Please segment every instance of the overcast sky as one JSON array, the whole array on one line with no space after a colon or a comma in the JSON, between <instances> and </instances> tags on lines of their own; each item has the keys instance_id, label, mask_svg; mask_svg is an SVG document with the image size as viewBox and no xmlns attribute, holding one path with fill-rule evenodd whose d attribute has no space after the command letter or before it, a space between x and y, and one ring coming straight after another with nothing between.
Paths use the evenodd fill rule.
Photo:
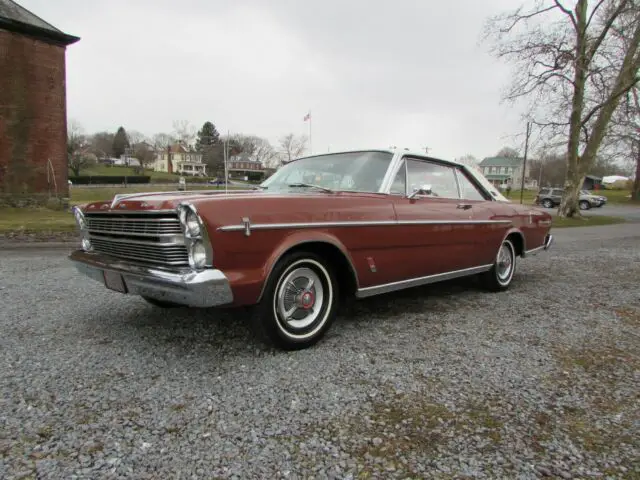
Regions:
<instances>
[{"instance_id":1,"label":"overcast sky","mask_svg":"<svg viewBox=\"0 0 640 480\"><path fill-rule=\"evenodd\" d=\"M114 130L120 125L149 134L172 131L172 120L186 119L198 128L209 119L222 132L262 135L276 144L278 137L289 132L308 134L309 124L302 121L309 109L312 115L312 144L314 153L354 148L400 146L412 148L430 146L432 155L455 158L470 153L479 158L495 154L502 146L521 143L510 137L525 130L516 111L500 103L500 93L508 80L508 69L488 54L488 46L478 44L485 17L514 7L513 0L460 0L454 3L431 0L227 0L17 0L22 5L65 32L82 38L67 49L68 116L80 122L87 131Z\"/></svg>"}]
</instances>

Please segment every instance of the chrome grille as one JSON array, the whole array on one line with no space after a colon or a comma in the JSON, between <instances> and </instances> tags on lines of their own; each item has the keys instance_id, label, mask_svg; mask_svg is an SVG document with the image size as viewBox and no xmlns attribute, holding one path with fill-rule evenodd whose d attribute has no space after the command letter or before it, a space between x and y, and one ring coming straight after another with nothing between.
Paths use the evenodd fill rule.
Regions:
<instances>
[{"instance_id":1,"label":"chrome grille","mask_svg":"<svg viewBox=\"0 0 640 480\"><path fill-rule=\"evenodd\" d=\"M95 217L87 216L86 218L87 224L90 231L119 235L151 236L152 237L164 235L178 235L182 234L180 224L177 216L174 218L120 218L109 217L103 218L107 215L103 214Z\"/></svg>"},{"instance_id":2,"label":"chrome grille","mask_svg":"<svg viewBox=\"0 0 640 480\"><path fill-rule=\"evenodd\" d=\"M137 213L119 213L87 213L85 218L91 242L95 251L120 258L147 264L167 267L184 266L188 265L188 255L177 214L173 212Z\"/></svg>"}]
</instances>

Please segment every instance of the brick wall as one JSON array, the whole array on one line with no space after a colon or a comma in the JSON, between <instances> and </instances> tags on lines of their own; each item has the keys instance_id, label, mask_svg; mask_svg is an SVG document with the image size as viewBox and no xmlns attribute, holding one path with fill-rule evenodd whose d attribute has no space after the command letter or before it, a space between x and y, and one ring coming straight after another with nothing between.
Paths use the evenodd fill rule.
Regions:
<instances>
[{"instance_id":1,"label":"brick wall","mask_svg":"<svg viewBox=\"0 0 640 480\"><path fill-rule=\"evenodd\" d=\"M65 47L50 44L16 33L0 30L0 106L0 194L19 195L55 194L53 176L49 171L49 182L47 177L48 159L53 166L58 196L68 196L68 179L66 145L66 100Z\"/></svg>"}]
</instances>

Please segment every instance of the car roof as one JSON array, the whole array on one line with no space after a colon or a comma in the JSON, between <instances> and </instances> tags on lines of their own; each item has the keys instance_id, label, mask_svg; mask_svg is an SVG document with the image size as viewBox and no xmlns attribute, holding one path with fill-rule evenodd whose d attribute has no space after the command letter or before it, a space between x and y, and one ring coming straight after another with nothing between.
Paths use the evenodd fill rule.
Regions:
<instances>
[{"instance_id":1,"label":"car roof","mask_svg":"<svg viewBox=\"0 0 640 480\"><path fill-rule=\"evenodd\" d=\"M343 150L303 156L297 159L318 157L330 155L353 153L375 152L388 153L393 155L396 154L401 154L419 157L440 162L448 163L454 165L466 165L453 159L448 159L440 158L429 155L422 151L414 150L407 148L361 148L359 149Z\"/></svg>"}]
</instances>

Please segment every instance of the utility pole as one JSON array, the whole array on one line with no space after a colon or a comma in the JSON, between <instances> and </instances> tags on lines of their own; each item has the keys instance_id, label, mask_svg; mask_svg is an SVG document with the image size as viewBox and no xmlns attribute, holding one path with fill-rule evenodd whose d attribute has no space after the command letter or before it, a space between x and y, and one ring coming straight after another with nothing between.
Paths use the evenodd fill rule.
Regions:
<instances>
[{"instance_id":1,"label":"utility pole","mask_svg":"<svg viewBox=\"0 0 640 480\"><path fill-rule=\"evenodd\" d=\"M527 122L524 157L521 183L520 204L523 204L524 187L525 181L526 166L527 162L528 148L529 139L531 126L531 122Z\"/></svg>"}]
</instances>

